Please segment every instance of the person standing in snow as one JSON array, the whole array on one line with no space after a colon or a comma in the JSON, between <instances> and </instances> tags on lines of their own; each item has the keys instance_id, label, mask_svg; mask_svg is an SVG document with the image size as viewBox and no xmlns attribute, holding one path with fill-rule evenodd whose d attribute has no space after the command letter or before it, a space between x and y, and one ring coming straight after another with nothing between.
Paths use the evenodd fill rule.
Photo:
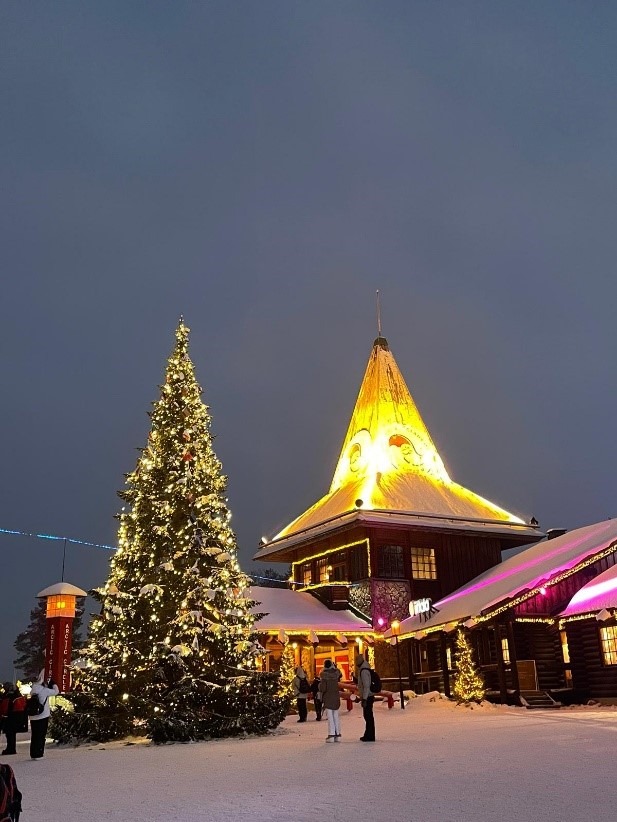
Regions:
<instances>
[{"instance_id":1,"label":"person standing in snow","mask_svg":"<svg viewBox=\"0 0 617 822\"><path fill-rule=\"evenodd\" d=\"M306 722L308 713L308 709L307 704L308 696L311 690L306 673L302 666L296 667L296 674L293 681L294 696L296 699L297 708L299 717L298 722Z\"/></svg>"},{"instance_id":2,"label":"person standing in snow","mask_svg":"<svg viewBox=\"0 0 617 822\"><path fill-rule=\"evenodd\" d=\"M23 729L26 705L26 701L15 685L11 682L4 682L4 692L0 700L0 717L7 742L6 748L2 752L3 755L16 755L16 738L17 732Z\"/></svg>"},{"instance_id":3,"label":"person standing in snow","mask_svg":"<svg viewBox=\"0 0 617 822\"><path fill-rule=\"evenodd\" d=\"M311 690L313 697L316 715L316 721L321 721L323 704L322 699L322 695L319 689L320 681L320 677L316 675L311 685Z\"/></svg>"},{"instance_id":4,"label":"person standing in snow","mask_svg":"<svg viewBox=\"0 0 617 822\"><path fill-rule=\"evenodd\" d=\"M328 735L325 742L339 742L341 737L340 726L340 699L339 682L342 676L341 672L335 667L330 659L327 659L324 664L319 687L320 691L323 696L323 705L326 712L328 723Z\"/></svg>"},{"instance_id":5,"label":"person standing in snow","mask_svg":"<svg viewBox=\"0 0 617 822\"><path fill-rule=\"evenodd\" d=\"M365 731L360 740L364 742L371 742L375 741L375 728L373 712L373 707L375 698L371 690L371 675L370 668L363 655L359 654L355 660L358 694L361 700L365 725Z\"/></svg>"},{"instance_id":6,"label":"person standing in snow","mask_svg":"<svg viewBox=\"0 0 617 822\"><path fill-rule=\"evenodd\" d=\"M37 698L43 708L40 714L30 715L31 731L30 756L34 761L43 758L44 754L47 728L49 723L50 711L49 698L58 694L59 692L58 686L50 679L46 686L44 683L44 669L40 674L39 678L36 683L32 686L31 695Z\"/></svg>"}]
</instances>

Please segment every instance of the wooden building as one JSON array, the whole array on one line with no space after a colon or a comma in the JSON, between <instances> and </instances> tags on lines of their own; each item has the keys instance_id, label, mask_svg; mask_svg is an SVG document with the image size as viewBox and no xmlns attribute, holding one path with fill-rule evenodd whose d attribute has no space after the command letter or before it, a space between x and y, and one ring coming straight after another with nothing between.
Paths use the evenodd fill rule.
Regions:
<instances>
[{"instance_id":1,"label":"wooden building","mask_svg":"<svg viewBox=\"0 0 617 822\"><path fill-rule=\"evenodd\" d=\"M401 623L399 641L410 640L408 645L411 658L410 686L419 691L439 688L449 695L455 671L454 639L456 630L461 627L469 631L476 658L489 690L497 694L502 701L551 704L549 696L564 701L579 701L591 695L617 695L617 677L614 670L606 671L603 666L602 629L598 632L595 614L585 613L584 619L576 608L577 596L584 601L581 591L596 591L595 585L607 575L610 581L617 576L617 521L608 520L535 544L480 575L433 605L433 611L425 620L422 615L408 618ZM607 643L613 634L612 611L607 626ZM591 675L590 656L594 658L595 674ZM598 599L599 611L604 607Z\"/></svg>"},{"instance_id":2,"label":"wooden building","mask_svg":"<svg viewBox=\"0 0 617 822\"><path fill-rule=\"evenodd\" d=\"M503 549L535 542L544 536L535 523L530 524L453 481L448 473L384 337L375 340L332 481L329 492L269 541L265 540L253 559L260 561L292 563L292 583L297 590L309 592L333 610L351 608L379 630L408 615L411 601L426 598L436 601L500 561Z\"/></svg>"},{"instance_id":3,"label":"wooden building","mask_svg":"<svg viewBox=\"0 0 617 822\"><path fill-rule=\"evenodd\" d=\"M247 595L257 603L253 609L254 614L259 617L255 624L260 643L266 650L265 666L267 670L278 670L286 645L293 650L295 665L303 665L310 680L320 672L326 659L331 658L342 672L344 680L350 680L356 653L361 652L371 656L376 636L370 624L349 610L332 610L308 593L297 592L287 589L252 586Z\"/></svg>"},{"instance_id":4,"label":"wooden building","mask_svg":"<svg viewBox=\"0 0 617 822\"><path fill-rule=\"evenodd\" d=\"M566 651L572 687L578 701L584 702L590 699L617 704L617 563L589 582L579 590L559 616L559 630L566 635Z\"/></svg>"}]
</instances>

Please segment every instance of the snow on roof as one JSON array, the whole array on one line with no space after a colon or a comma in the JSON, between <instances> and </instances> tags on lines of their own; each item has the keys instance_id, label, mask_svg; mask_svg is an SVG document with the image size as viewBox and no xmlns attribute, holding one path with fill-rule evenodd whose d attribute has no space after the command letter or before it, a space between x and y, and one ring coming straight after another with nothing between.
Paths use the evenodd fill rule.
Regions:
<instances>
[{"instance_id":1,"label":"snow on roof","mask_svg":"<svg viewBox=\"0 0 617 822\"><path fill-rule=\"evenodd\" d=\"M87 592L67 582L60 582L46 588L37 594L37 597L40 598L57 595L72 595L78 597L83 597L87 596Z\"/></svg>"},{"instance_id":2,"label":"snow on roof","mask_svg":"<svg viewBox=\"0 0 617 822\"><path fill-rule=\"evenodd\" d=\"M526 528L530 539L538 535L537 529L529 528L522 519L453 481L449 475L385 339L380 336L375 340L336 468L329 492L277 534L270 546L254 555L256 560L274 552L273 546L299 534L323 527L326 522L335 527L337 518L354 511L357 499L363 509L376 511L413 512L422 515L433 515L467 521L481 520L486 530L500 531L508 524ZM439 526L435 519L426 523L433 528Z\"/></svg>"},{"instance_id":3,"label":"snow on roof","mask_svg":"<svg viewBox=\"0 0 617 822\"><path fill-rule=\"evenodd\" d=\"M256 631L278 630L282 629L290 632L307 629L337 632L362 633L373 630L371 625L347 610L331 610L309 593L294 591L289 589L254 586L248 589L248 598L255 600L258 604L251 609L254 614L264 613L265 615L255 626Z\"/></svg>"},{"instance_id":4,"label":"snow on roof","mask_svg":"<svg viewBox=\"0 0 617 822\"><path fill-rule=\"evenodd\" d=\"M617 565L614 565L589 582L575 594L568 605L559 616L568 617L580 614L594 612L617 607Z\"/></svg>"},{"instance_id":5,"label":"snow on roof","mask_svg":"<svg viewBox=\"0 0 617 822\"><path fill-rule=\"evenodd\" d=\"M608 520L575 530L553 539L540 542L486 571L453 593L433 604L438 612L425 622L418 615L401 621L400 634L406 634L479 616L493 607L524 592L538 587L559 573L571 569L587 558L607 548L617 542L617 520Z\"/></svg>"}]
</instances>

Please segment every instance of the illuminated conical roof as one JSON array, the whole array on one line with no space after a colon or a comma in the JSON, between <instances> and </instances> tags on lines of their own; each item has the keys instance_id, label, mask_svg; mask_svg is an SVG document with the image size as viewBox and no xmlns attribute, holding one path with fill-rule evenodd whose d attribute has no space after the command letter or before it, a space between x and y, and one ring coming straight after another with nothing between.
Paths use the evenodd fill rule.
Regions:
<instances>
[{"instance_id":1,"label":"illuminated conical roof","mask_svg":"<svg viewBox=\"0 0 617 822\"><path fill-rule=\"evenodd\" d=\"M329 492L313 506L279 533L272 542L277 543L297 534L310 532L321 525L323 530L349 512L359 512L375 520L379 514L411 514L434 520L436 527L442 520L482 522L483 530L503 530L513 526L518 530L536 534L536 530L527 528L521 519L452 481L436 448L385 339L380 336L375 341L339 458Z\"/></svg>"}]
</instances>

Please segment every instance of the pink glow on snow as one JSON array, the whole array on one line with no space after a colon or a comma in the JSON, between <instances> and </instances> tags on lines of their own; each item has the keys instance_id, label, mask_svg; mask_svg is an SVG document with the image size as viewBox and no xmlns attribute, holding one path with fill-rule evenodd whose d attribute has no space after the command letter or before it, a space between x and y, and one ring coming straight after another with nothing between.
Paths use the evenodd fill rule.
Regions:
<instances>
[{"instance_id":1,"label":"pink glow on snow","mask_svg":"<svg viewBox=\"0 0 617 822\"><path fill-rule=\"evenodd\" d=\"M564 614L581 610L581 606L584 606L583 610L593 611L601 609L607 605L607 595L613 593L617 592L617 578L613 578L594 583L589 583L582 589L576 593L565 610ZM617 593L608 604L613 607L617 602Z\"/></svg>"},{"instance_id":2,"label":"pink glow on snow","mask_svg":"<svg viewBox=\"0 0 617 822\"><path fill-rule=\"evenodd\" d=\"M566 550L570 553L572 549L583 543L587 542L590 534L586 533L574 541L570 541L564 546L563 541L553 550L548 550L539 555L535 552L533 547L527 550L534 551L534 556L526 562L520 563L520 555L509 559L502 565L512 565L499 573L494 574L443 599L439 603L440 607L461 597L466 596L473 592L481 590L493 585L497 582L517 577L526 571L531 570L536 566L557 558ZM545 572L540 572L539 576L534 580L525 579L524 586L529 587L535 586L539 581L543 580L577 564L585 556L583 555L570 560L562 566L557 564ZM542 548L550 546L550 540L539 544Z\"/></svg>"}]
</instances>

